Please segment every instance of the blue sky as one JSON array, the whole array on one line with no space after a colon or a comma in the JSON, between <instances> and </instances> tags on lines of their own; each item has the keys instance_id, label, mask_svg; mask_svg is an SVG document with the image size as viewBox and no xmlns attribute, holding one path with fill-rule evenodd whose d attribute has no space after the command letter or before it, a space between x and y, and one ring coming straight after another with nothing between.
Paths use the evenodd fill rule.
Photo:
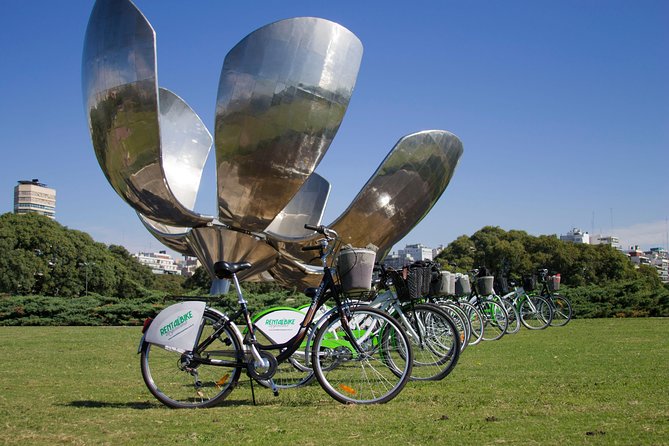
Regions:
<instances>
[{"instance_id":1,"label":"blue sky","mask_svg":"<svg viewBox=\"0 0 669 446\"><path fill-rule=\"evenodd\" d=\"M414 2L358 1L290 1L136 0L157 33L159 84L176 92L190 104L212 131L218 79L225 54L245 35L270 22L296 16L318 16L340 23L356 34L365 46L361 68L347 115L318 172L333 184L324 223L330 223L344 210L400 137L424 129L445 129L461 137L465 151L451 183L431 212L397 247L407 243L446 244L462 234L471 234L485 225L524 230L534 235L566 233L571 227L620 236L624 245L667 246L669 207L669 1L418 1ZM147 233L133 212L110 188L95 159L84 114L81 87L81 57L85 28L94 1L3 1L0 19L0 42L2 55L0 93L0 213L11 212L15 181L36 178L57 189L57 220L63 225L90 233L97 241L124 245L132 251L164 249ZM208 163L195 210L213 215L216 209L214 159Z\"/></svg>"}]
</instances>

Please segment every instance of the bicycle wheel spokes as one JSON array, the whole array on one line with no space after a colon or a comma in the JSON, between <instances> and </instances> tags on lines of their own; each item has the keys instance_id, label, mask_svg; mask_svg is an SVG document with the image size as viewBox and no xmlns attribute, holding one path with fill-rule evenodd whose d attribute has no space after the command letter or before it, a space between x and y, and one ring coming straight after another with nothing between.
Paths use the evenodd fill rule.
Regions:
<instances>
[{"instance_id":1,"label":"bicycle wheel spokes","mask_svg":"<svg viewBox=\"0 0 669 446\"><path fill-rule=\"evenodd\" d=\"M349 325L353 339L343 329L339 316L335 314L320 328L314 339L312 350L313 368L318 381L327 393L340 402L364 404L388 402L399 393L410 377L412 365L412 351L406 334L396 321L385 313L375 309L364 307L352 309Z\"/></svg>"},{"instance_id":2,"label":"bicycle wheel spokes","mask_svg":"<svg viewBox=\"0 0 669 446\"><path fill-rule=\"evenodd\" d=\"M536 330L546 328L550 323L552 319L552 312L550 304L546 299L539 297L526 297L522 302L520 308L521 320L524 326L530 329Z\"/></svg>"},{"instance_id":3,"label":"bicycle wheel spokes","mask_svg":"<svg viewBox=\"0 0 669 446\"><path fill-rule=\"evenodd\" d=\"M457 362L460 351L460 342L458 330L448 314L438 307L427 304L414 305L414 310L407 310L406 315L411 325L407 330L414 355L412 379L423 380L439 380L448 375Z\"/></svg>"},{"instance_id":4,"label":"bicycle wheel spokes","mask_svg":"<svg viewBox=\"0 0 669 446\"><path fill-rule=\"evenodd\" d=\"M498 340L505 334L508 326L508 318L505 310L499 303L492 301L482 301L480 307L480 312L483 318L484 329L483 330L483 340Z\"/></svg>"},{"instance_id":5,"label":"bicycle wheel spokes","mask_svg":"<svg viewBox=\"0 0 669 446\"><path fill-rule=\"evenodd\" d=\"M502 304L507 313L507 320L508 322L506 332L508 334L513 334L517 333L520 329L521 319L520 315L518 311L512 303L506 300L501 300L501 304Z\"/></svg>"},{"instance_id":6,"label":"bicycle wheel spokes","mask_svg":"<svg viewBox=\"0 0 669 446\"><path fill-rule=\"evenodd\" d=\"M142 348L141 363L142 375L147 386L153 395L160 401L168 406L177 408L200 407L210 407L221 401L231 392L240 376L240 369L236 367L227 367L203 364L198 361L198 357L203 359L234 361L238 358L240 347L238 341L231 332L225 329L218 338L199 355L190 355L168 350L156 345L145 343ZM200 339L205 339L213 333L213 324L215 320L212 316L205 314L202 332Z\"/></svg>"},{"instance_id":7,"label":"bicycle wheel spokes","mask_svg":"<svg viewBox=\"0 0 669 446\"><path fill-rule=\"evenodd\" d=\"M567 324L570 320L572 316L572 308L569 300L559 295L554 295L549 297L552 303L553 317L551 324L553 326L563 326Z\"/></svg>"}]
</instances>

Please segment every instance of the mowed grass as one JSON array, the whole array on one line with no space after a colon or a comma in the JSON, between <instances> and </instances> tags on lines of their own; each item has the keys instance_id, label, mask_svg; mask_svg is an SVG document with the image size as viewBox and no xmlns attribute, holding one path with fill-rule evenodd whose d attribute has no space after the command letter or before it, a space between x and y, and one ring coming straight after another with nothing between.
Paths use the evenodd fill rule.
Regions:
<instances>
[{"instance_id":1,"label":"mowed grass","mask_svg":"<svg viewBox=\"0 0 669 446\"><path fill-rule=\"evenodd\" d=\"M255 386L257 405L253 405L247 377L220 407L204 410L172 410L160 405L149 393L142 382L136 350L141 329L122 327L0 327L0 444L266 444L324 445L328 444L401 445L405 444L510 445L669 445L669 319L601 319L572 321L569 325L536 332L523 329L520 333L466 349L452 374L440 382L410 382L399 397L387 404L371 406L344 406L331 399L318 385L284 391L276 398L269 390Z\"/></svg>"}]
</instances>

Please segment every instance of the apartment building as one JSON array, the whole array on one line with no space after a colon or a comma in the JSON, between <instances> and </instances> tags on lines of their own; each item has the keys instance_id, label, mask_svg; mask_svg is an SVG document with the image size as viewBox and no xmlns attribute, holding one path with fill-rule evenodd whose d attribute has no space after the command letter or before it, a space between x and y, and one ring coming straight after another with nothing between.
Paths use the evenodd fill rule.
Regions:
<instances>
[{"instance_id":1,"label":"apartment building","mask_svg":"<svg viewBox=\"0 0 669 446\"><path fill-rule=\"evenodd\" d=\"M584 232L578 228L574 228L565 235L560 235L560 240L568 242L590 244L590 236L588 232Z\"/></svg>"},{"instance_id":2,"label":"apartment building","mask_svg":"<svg viewBox=\"0 0 669 446\"><path fill-rule=\"evenodd\" d=\"M393 253L389 254L383 261L384 264L390 267L398 269L417 261L424 260L433 260L434 250L422 244L413 244L409 245L406 245L404 249L398 250L397 254Z\"/></svg>"},{"instance_id":3,"label":"apartment building","mask_svg":"<svg viewBox=\"0 0 669 446\"><path fill-rule=\"evenodd\" d=\"M157 253L151 253L141 252L134 255L140 263L149 267L154 274L166 274L181 275L182 273L181 269L172 257L164 251L160 251Z\"/></svg>"},{"instance_id":4,"label":"apartment building","mask_svg":"<svg viewBox=\"0 0 669 446\"><path fill-rule=\"evenodd\" d=\"M20 180L14 190L14 213L18 214L33 213L37 213L55 219L56 196L56 190L52 188L47 187L47 185L39 182L39 179L33 179L31 180Z\"/></svg>"}]
</instances>

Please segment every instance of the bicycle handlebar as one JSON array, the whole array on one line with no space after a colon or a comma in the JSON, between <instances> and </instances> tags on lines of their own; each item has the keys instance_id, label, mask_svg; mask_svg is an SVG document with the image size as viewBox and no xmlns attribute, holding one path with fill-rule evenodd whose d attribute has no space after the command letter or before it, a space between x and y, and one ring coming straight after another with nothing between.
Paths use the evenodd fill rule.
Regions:
<instances>
[{"instance_id":1,"label":"bicycle handlebar","mask_svg":"<svg viewBox=\"0 0 669 446\"><path fill-rule=\"evenodd\" d=\"M337 232L334 230L327 227L323 225L316 226L307 224L305 224L304 227L306 229L312 230L321 234L329 238L337 238L338 236Z\"/></svg>"}]
</instances>

